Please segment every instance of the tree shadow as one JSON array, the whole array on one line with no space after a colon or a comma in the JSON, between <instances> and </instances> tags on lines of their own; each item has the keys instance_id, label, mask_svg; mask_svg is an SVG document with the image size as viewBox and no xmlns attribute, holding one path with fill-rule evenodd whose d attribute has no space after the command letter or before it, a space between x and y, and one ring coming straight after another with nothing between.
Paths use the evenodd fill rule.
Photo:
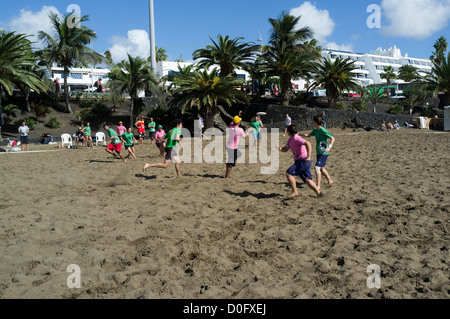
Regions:
<instances>
[{"instance_id":1,"label":"tree shadow","mask_svg":"<svg viewBox=\"0 0 450 319\"><path fill-rule=\"evenodd\" d=\"M199 174L196 176L206 178L223 178L223 175L209 174L202 174L204 175Z\"/></svg>"},{"instance_id":2,"label":"tree shadow","mask_svg":"<svg viewBox=\"0 0 450 319\"><path fill-rule=\"evenodd\" d=\"M146 179L147 180L151 180L156 179L156 175L148 176L141 174L135 174L135 177L140 178Z\"/></svg>"},{"instance_id":3,"label":"tree shadow","mask_svg":"<svg viewBox=\"0 0 450 319\"><path fill-rule=\"evenodd\" d=\"M250 196L254 197L258 199L273 198L281 197L283 195L273 193L271 194L257 193L253 193L246 191L238 193L233 192L229 190L224 190L224 192L234 196L244 197L248 197Z\"/></svg>"}]
</instances>

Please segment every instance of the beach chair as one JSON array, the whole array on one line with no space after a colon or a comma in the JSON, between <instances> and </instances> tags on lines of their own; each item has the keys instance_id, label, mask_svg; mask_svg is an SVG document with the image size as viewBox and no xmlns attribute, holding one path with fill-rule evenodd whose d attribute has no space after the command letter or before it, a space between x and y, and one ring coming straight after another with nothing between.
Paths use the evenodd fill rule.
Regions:
<instances>
[{"instance_id":1,"label":"beach chair","mask_svg":"<svg viewBox=\"0 0 450 319\"><path fill-rule=\"evenodd\" d=\"M105 133L101 132L97 132L95 136L96 138L96 146L97 144L97 147L99 142L103 142L103 145L106 145L106 140Z\"/></svg>"},{"instance_id":2,"label":"beach chair","mask_svg":"<svg viewBox=\"0 0 450 319\"><path fill-rule=\"evenodd\" d=\"M61 135L61 144L63 148L65 144L70 144L68 145L72 146L72 136L69 134L66 133Z\"/></svg>"}]
</instances>

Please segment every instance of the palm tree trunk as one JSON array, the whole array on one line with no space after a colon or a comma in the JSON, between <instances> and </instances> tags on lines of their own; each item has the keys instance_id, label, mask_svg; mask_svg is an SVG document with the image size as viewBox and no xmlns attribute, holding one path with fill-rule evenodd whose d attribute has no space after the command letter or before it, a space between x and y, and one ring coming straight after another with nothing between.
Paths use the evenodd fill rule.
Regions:
<instances>
[{"instance_id":1,"label":"palm tree trunk","mask_svg":"<svg viewBox=\"0 0 450 319\"><path fill-rule=\"evenodd\" d=\"M130 95L131 99L130 114L130 127L134 127L134 106L135 100L134 96Z\"/></svg>"},{"instance_id":2,"label":"palm tree trunk","mask_svg":"<svg viewBox=\"0 0 450 319\"><path fill-rule=\"evenodd\" d=\"M71 107L70 108L69 97L68 82L67 77L69 73L69 69L66 67L64 67L64 75L63 73L64 79L64 86L65 102L68 113L72 114L73 113Z\"/></svg>"},{"instance_id":3,"label":"palm tree trunk","mask_svg":"<svg viewBox=\"0 0 450 319\"><path fill-rule=\"evenodd\" d=\"M2 138L2 126L4 122L2 108L2 88L0 85L0 138Z\"/></svg>"},{"instance_id":4,"label":"palm tree trunk","mask_svg":"<svg viewBox=\"0 0 450 319\"><path fill-rule=\"evenodd\" d=\"M215 104L214 106L208 106L206 107L205 118L205 129L212 128L214 127L214 119L216 115L218 112L218 108Z\"/></svg>"},{"instance_id":5,"label":"palm tree trunk","mask_svg":"<svg viewBox=\"0 0 450 319\"><path fill-rule=\"evenodd\" d=\"M290 105L289 104L290 98L290 93L292 88L290 78L283 78L281 84L281 92L280 97L281 101L281 105L286 106Z\"/></svg>"}]
</instances>

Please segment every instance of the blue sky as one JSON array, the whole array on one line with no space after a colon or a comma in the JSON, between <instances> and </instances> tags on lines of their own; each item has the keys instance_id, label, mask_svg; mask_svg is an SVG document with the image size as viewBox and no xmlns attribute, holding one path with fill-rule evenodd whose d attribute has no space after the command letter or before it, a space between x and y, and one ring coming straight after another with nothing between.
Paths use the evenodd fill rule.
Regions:
<instances>
[{"instance_id":1,"label":"blue sky","mask_svg":"<svg viewBox=\"0 0 450 319\"><path fill-rule=\"evenodd\" d=\"M323 47L371 53L378 48L387 49L394 45L401 49L402 55L419 58L430 58L435 40L443 34L450 43L450 0L325 0L311 1L289 0L232 0L222 1L200 0L178 1L154 0L155 18L155 35L156 45L165 49L170 60L177 60L181 55L186 62L192 60L192 54L196 49L203 48L210 43L209 37L216 39L218 34L228 35L232 38L240 36L249 42L257 42L261 35L262 43L267 43L270 30L269 18L278 18L283 11L303 17L299 20L310 27ZM24 0L15 0L2 3L0 13L0 28L31 34L36 34L38 30L45 30L49 28L47 14L51 10L64 14L71 3L77 5L82 15L89 15L90 21L84 24L96 31L98 38L93 44L93 48L102 54L106 49L111 51L115 60L120 61L128 51L132 55L149 56L149 8L147 0L110 1L80 0L60 1ZM380 9L380 28L368 28L367 19L374 17L375 11L367 12L368 6L373 4Z\"/></svg>"}]
</instances>

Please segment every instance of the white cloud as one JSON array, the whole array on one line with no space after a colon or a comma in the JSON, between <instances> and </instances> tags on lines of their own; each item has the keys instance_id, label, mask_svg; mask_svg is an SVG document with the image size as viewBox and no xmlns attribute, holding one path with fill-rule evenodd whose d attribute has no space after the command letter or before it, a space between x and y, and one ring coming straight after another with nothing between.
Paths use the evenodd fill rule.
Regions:
<instances>
[{"instance_id":1,"label":"white cloud","mask_svg":"<svg viewBox=\"0 0 450 319\"><path fill-rule=\"evenodd\" d=\"M29 35L33 36L28 38L33 42L37 42L37 36L39 31L43 31L51 34L51 30L52 26L49 17L50 10L57 14L61 15L59 11L55 7L51 6L43 6L39 12L34 12L22 9L17 17L13 17L7 24L10 30Z\"/></svg>"},{"instance_id":2,"label":"white cloud","mask_svg":"<svg viewBox=\"0 0 450 319\"><path fill-rule=\"evenodd\" d=\"M118 62L124 59L127 59L127 53L134 57L138 56L145 59L149 56L150 52L150 41L149 36L147 31L143 30L131 30L127 32L127 38L118 36L113 36L110 40L112 46L109 50L111 53L112 57L115 62Z\"/></svg>"},{"instance_id":3,"label":"white cloud","mask_svg":"<svg viewBox=\"0 0 450 319\"><path fill-rule=\"evenodd\" d=\"M334 21L331 18L327 10L321 10L317 9L314 5L307 1L303 3L300 7L291 9L292 10L288 13L294 16L301 16L299 23L297 24L297 28L299 29L307 26L312 30L314 34L313 36L321 43L326 42L326 38L330 36L333 32L335 25Z\"/></svg>"},{"instance_id":4,"label":"white cloud","mask_svg":"<svg viewBox=\"0 0 450 319\"><path fill-rule=\"evenodd\" d=\"M386 27L382 26L382 33L386 36L413 38L421 40L431 36L434 33L444 28L450 20L450 0L383 0L381 4L384 16L389 24Z\"/></svg>"}]
</instances>

